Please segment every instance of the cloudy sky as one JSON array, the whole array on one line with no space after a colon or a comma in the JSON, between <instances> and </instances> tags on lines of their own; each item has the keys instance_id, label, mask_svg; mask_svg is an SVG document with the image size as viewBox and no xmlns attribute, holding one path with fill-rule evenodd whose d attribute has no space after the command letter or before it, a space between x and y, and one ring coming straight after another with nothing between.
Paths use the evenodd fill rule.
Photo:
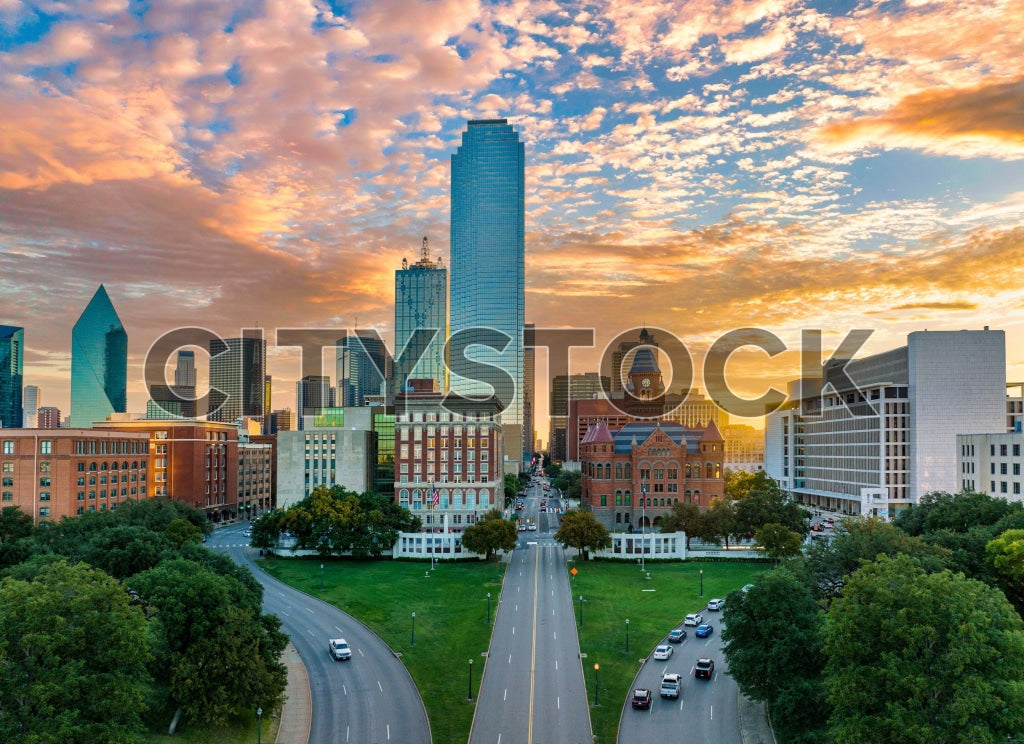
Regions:
<instances>
[{"instance_id":1,"label":"cloudy sky","mask_svg":"<svg viewBox=\"0 0 1024 744\"><path fill-rule=\"evenodd\" d=\"M141 362L155 338L178 326L202 326L228 337L253 324L272 328L376 327L387 340L393 328L394 271L428 236L433 254L448 256L449 161L469 118L508 117L526 143L527 319L541 326L595 327L598 348L573 351L572 371L588 371L610 338L642 324L677 334L697 360L722 332L749 325L769 329L795 350L802 328L820 328L833 347L852 328L875 329L864 354L903 344L908 331L992 327L1007 331L1009 378L1024 379L1024 4L1017 0L862 2L794 0L548 2L453 0L266 0L0 2L0 322L26 327L26 383L43 387L43 403L68 406L71 326L100 283L104 283L130 334L129 409L145 409ZM735 356L728 369L738 389L759 393L798 374L796 351L774 357L753 351ZM269 367L276 380L275 408L293 404L298 358L271 343Z\"/></svg>"}]
</instances>

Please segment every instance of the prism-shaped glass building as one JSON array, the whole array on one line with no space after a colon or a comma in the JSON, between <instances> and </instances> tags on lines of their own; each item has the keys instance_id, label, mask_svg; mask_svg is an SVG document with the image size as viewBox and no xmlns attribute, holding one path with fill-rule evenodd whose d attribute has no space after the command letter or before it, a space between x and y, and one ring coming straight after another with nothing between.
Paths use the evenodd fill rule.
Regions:
<instances>
[{"instance_id":1,"label":"prism-shaped glass building","mask_svg":"<svg viewBox=\"0 0 1024 744\"><path fill-rule=\"evenodd\" d=\"M74 428L91 428L94 421L104 421L112 412L126 412L127 344L127 334L102 284L96 292L74 326L72 332L71 417L70 425Z\"/></svg>"}]
</instances>

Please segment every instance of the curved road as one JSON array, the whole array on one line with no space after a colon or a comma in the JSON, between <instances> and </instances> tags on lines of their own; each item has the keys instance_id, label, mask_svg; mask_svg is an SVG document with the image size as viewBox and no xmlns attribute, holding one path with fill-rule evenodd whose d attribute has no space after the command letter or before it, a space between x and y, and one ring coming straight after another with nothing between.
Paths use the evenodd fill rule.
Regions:
<instances>
[{"instance_id":1,"label":"curved road","mask_svg":"<svg viewBox=\"0 0 1024 744\"><path fill-rule=\"evenodd\" d=\"M238 563L247 567L264 587L264 612L278 616L308 672L313 714L308 744L386 744L393 741L402 744L431 744L431 733L422 700L407 669L382 640L349 615L326 603L292 588L266 574L252 559L255 553L242 533L246 525L235 525L216 530L207 543L207 547L224 552ZM352 648L353 658L350 662L337 662L328 654L328 638L344 637Z\"/></svg>"}]
</instances>

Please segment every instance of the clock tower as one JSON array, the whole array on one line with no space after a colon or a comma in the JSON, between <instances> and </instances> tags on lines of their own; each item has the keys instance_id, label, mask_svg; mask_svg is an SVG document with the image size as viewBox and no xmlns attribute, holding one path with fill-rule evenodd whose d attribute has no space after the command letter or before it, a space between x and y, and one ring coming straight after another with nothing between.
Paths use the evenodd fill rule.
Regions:
<instances>
[{"instance_id":1,"label":"clock tower","mask_svg":"<svg viewBox=\"0 0 1024 744\"><path fill-rule=\"evenodd\" d=\"M628 376L625 399L626 407L629 414L638 418L659 418L663 416L665 403L664 399L665 391L657 361L657 346L652 335L644 328L640 335L640 342L635 352Z\"/></svg>"}]
</instances>

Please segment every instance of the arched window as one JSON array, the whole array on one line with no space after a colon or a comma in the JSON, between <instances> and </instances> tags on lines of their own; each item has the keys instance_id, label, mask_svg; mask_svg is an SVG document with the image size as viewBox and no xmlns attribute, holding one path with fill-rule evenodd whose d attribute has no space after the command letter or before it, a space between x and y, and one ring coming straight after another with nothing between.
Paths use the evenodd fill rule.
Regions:
<instances>
[{"instance_id":1,"label":"arched window","mask_svg":"<svg viewBox=\"0 0 1024 744\"><path fill-rule=\"evenodd\" d=\"M622 479L623 475L622 464L620 463L616 463L615 468L615 479Z\"/></svg>"},{"instance_id":2,"label":"arched window","mask_svg":"<svg viewBox=\"0 0 1024 744\"><path fill-rule=\"evenodd\" d=\"M111 470L117 471L119 468L117 461L114 461L111 465Z\"/></svg>"},{"instance_id":3,"label":"arched window","mask_svg":"<svg viewBox=\"0 0 1024 744\"><path fill-rule=\"evenodd\" d=\"M625 463L624 468L624 479L631 479L631 463Z\"/></svg>"},{"instance_id":4,"label":"arched window","mask_svg":"<svg viewBox=\"0 0 1024 744\"><path fill-rule=\"evenodd\" d=\"M95 462L91 462L89 466L89 471L92 472L96 472L97 470L97 463Z\"/></svg>"},{"instance_id":5,"label":"arched window","mask_svg":"<svg viewBox=\"0 0 1024 744\"><path fill-rule=\"evenodd\" d=\"M714 476L717 480L717 478L721 478L721 464L716 464L715 467L715 474Z\"/></svg>"},{"instance_id":6,"label":"arched window","mask_svg":"<svg viewBox=\"0 0 1024 744\"><path fill-rule=\"evenodd\" d=\"M692 495L690 490L686 490L684 493L684 503L686 504L690 504L691 502L691 497Z\"/></svg>"},{"instance_id":7,"label":"arched window","mask_svg":"<svg viewBox=\"0 0 1024 744\"><path fill-rule=\"evenodd\" d=\"M631 490L627 489L624 493L625 506L631 506Z\"/></svg>"},{"instance_id":8,"label":"arched window","mask_svg":"<svg viewBox=\"0 0 1024 744\"><path fill-rule=\"evenodd\" d=\"M127 469L129 468L129 465L127 461L124 461L122 464L122 469L126 470Z\"/></svg>"},{"instance_id":9,"label":"arched window","mask_svg":"<svg viewBox=\"0 0 1024 744\"><path fill-rule=\"evenodd\" d=\"M615 506L622 506L622 491L618 489L615 492Z\"/></svg>"},{"instance_id":10,"label":"arched window","mask_svg":"<svg viewBox=\"0 0 1024 744\"><path fill-rule=\"evenodd\" d=\"M485 506L489 503L490 497L490 493L488 489L481 489L479 493L480 495L480 502L481 506Z\"/></svg>"},{"instance_id":11,"label":"arched window","mask_svg":"<svg viewBox=\"0 0 1024 744\"><path fill-rule=\"evenodd\" d=\"M710 480L713 476L713 465L710 461L706 465L706 478Z\"/></svg>"},{"instance_id":12,"label":"arched window","mask_svg":"<svg viewBox=\"0 0 1024 744\"><path fill-rule=\"evenodd\" d=\"M107 462L104 462L100 464L100 471L108 471L109 467Z\"/></svg>"},{"instance_id":13,"label":"arched window","mask_svg":"<svg viewBox=\"0 0 1024 744\"><path fill-rule=\"evenodd\" d=\"M685 464L685 478L687 479L691 479L692 477L692 467L690 463Z\"/></svg>"}]
</instances>

